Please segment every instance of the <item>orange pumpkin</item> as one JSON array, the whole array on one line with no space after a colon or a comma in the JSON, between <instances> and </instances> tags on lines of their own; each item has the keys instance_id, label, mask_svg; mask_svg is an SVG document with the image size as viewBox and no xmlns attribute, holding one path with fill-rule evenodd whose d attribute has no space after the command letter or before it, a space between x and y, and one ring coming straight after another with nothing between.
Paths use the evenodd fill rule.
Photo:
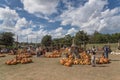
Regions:
<instances>
[{"instance_id":1,"label":"orange pumpkin","mask_svg":"<svg viewBox=\"0 0 120 80\"><path fill-rule=\"evenodd\" d=\"M80 64L79 63L78 59L77 61L76 59L73 63L76 65Z\"/></svg>"},{"instance_id":2,"label":"orange pumpkin","mask_svg":"<svg viewBox=\"0 0 120 80\"><path fill-rule=\"evenodd\" d=\"M104 63L109 63L109 60L106 58L103 59Z\"/></svg>"},{"instance_id":3,"label":"orange pumpkin","mask_svg":"<svg viewBox=\"0 0 120 80\"><path fill-rule=\"evenodd\" d=\"M63 65L70 67L71 65L71 63L67 62Z\"/></svg>"},{"instance_id":4,"label":"orange pumpkin","mask_svg":"<svg viewBox=\"0 0 120 80\"><path fill-rule=\"evenodd\" d=\"M62 59L61 58L60 62L63 66L65 63L66 62Z\"/></svg>"}]
</instances>

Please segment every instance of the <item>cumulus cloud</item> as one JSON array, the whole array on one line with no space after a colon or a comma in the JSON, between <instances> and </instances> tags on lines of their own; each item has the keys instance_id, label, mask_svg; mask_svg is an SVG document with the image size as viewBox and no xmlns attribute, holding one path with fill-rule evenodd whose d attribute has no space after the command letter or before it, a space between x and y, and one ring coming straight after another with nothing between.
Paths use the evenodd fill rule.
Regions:
<instances>
[{"instance_id":1,"label":"cumulus cloud","mask_svg":"<svg viewBox=\"0 0 120 80\"><path fill-rule=\"evenodd\" d=\"M62 28L64 27L60 27L56 28L56 29L49 32L48 34L52 35L53 38L59 38L64 37L64 36L66 32L67 31Z\"/></svg>"},{"instance_id":2,"label":"cumulus cloud","mask_svg":"<svg viewBox=\"0 0 120 80\"><path fill-rule=\"evenodd\" d=\"M23 2L24 9L30 13L42 18L46 19L50 24L54 25L54 22L59 21L61 22L62 27L59 27L57 26L61 26L59 24L55 27L57 27L55 30L52 30L46 29L50 27L46 25L48 23L46 22L41 24L38 22L37 24L32 22L33 21L27 21L25 17L20 17L16 10L22 10L22 8L16 7L15 10L8 8L10 7L4 6L4 8L0 8L0 32L6 31L10 31L15 33L15 34L19 36L19 42L23 42L27 41L27 38L29 38L29 42L37 42L35 41L40 42L43 36L47 35L51 35L53 39L54 38L56 38L65 37L63 36L67 34L74 35L77 31L81 30L85 30L84 31L90 34L94 32L96 30L100 32L107 33L109 33L120 32L120 25L119 27L120 19L120 7L118 7L111 9L105 8L109 3L108 4L108 0L88 0L89 1L79 6L75 7L72 2L67 2L70 0L61 0L64 4L66 8L65 10L61 10L60 14L58 11L57 5L58 6L60 0L21 0L22 4ZM67 29L64 27L62 26L67 26L65 25L69 25L73 26L69 29ZM54 13L58 13L56 18L52 17ZM87 0L83 0L86 1L88 1ZM57 24L56 22L55 24Z\"/></svg>"},{"instance_id":3,"label":"cumulus cloud","mask_svg":"<svg viewBox=\"0 0 120 80\"><path fill-rule=\"evenodd\" d=\"M16 35L22 36L27 35L31 33L32 33L32 28L28 28L28 24L29 26L31 24L31 20L29 23L24 17L22 18L20 18L18 14L15 10L10 9L9 7L4 7L6 8L0 8L0 22L1 20L0 27L1 28L0 31L3 32L12 32ZM22 40L21 38L20 41Z\"/></svg>"},{"instance_id":4,"label":"cumulus cloud","mask_svg":"<svg viewBox=\"0 0 120 80\"><path fill-rule=\"evenodd\" d=\"M3 22L0 24L1 30L5 31L9 31L16 32L23 30L22 29L27 27L31 22L28 22L24 17L22 18L19 17L18 13L14 10L12 10L8 7L4 8L0 8L0 20Z\"/></svg>"},{"instance_id":5,"label":"cumulus cloud","mask_svg":"<svg viewBox=\"0 0 120 80\"><path fill-rule=\"evenodd\" d=\"M62 20L61 25L66 25L70 24L72 26L78 26L80 30L83 30L89 33L93 33L96 30L102 32L108 32L109 34L109 31L113 31L113 33L116 29L117 31L115 32L120 32L120 30L117 28L120 28L119 25L116 24L119 24L120 20L119 22L120 17L119 12L120 14L120 8L115 8L111 10L103 8L108 4L107 0L89 0L89 1L84 4L84 5L77 8L71 7L73 8L70 8L61 14L60 17Z\"/></svg>"},{"instance_id":6,"label":"cumulus cloud","mask_svg":"<svg viewBox=\"0 0 120 80\"><path fill-rule=\"evenodd\" d=\"M49 31L44 29L40 29L37 31L31 31L33 32L29 33L28 39L29 37L29 43L31 40L31 38L33 42L40 42L45 35L51 35L53 39L54 38L60 38L65 36L66 30L65 30L61 27L59 27L54 30ZM29 30L28 32L30 32ZM23 33L25 32L21 32ZM26 34L24 34L24 35L25 35ZM26 36L26 38L27 38L27 37Z\"/></svg>"},{"instance_id":7,"label":"cumulus cloud","mask_svg":"<svg viewBox=\"0 0 120 80\"><path fill-rule=\"evenodd\" d=\"M17 20L15 27L18 32L18 30L22 30L22 28L24 28L28 27L28 23L29 25L28 20L27 22L25 18L21 18Z\"/></svg>"},{"instance_id":8,"label":"cumulus cloud","mask_svg":"<svg viewBox=\"0 0 120 80\"><path fill-rule=\"evenodd\" d=\"M67 33L68 34L73 35L78 31L74 28L72 28L68 30Z\"/></svg>"},{"instance_id":9,"label":"cumulus cloud","mask_svg":"<svg viewBox=\"0 0 120 80\"><path fill-rule=\"evenodd\" d=\"M0 8L0 20L3 21L1 25L0 23L1 29L5 30L6 29L13 29L15 24L15 21L18 20L19 17L15 10L12 10L8 7L4 8Z\"/></svg>"},{"instance_id":10,"label":"cumulus cloud","mask_svg":"<svg viewBox=\"0 0 120 80\"><path fill-rule=\"evenodd\" d=\"M65 33L65 29L64 31L62 27L59 27L54 30L49 31L44 29L45 26L41 24L35 24L31 22L33 21L27 21L24 17L20 18L18 14L15 10L13 10L8 7L4 8L0 8L0 21L2 21L0 24L1 31L5 31L6 33L6 31L15 33L15 37L14 37L17 41L17 34L19 38L18 39L19 42L25 42L28 40L26 39L30 39L27 41L32 42L30 41L35 42L36 42L36 38L38 43L39 42L40 42L43 36L47 35L48 34L52 36L54 38L63 37ZM36 28L37 28L37 30L33 30Z\"/></svg>"},{"instance_id":11,"label":"cumulus cloud","mask_svg":"<svg viewBox=\"0 0 120 80\"><path fill-rule=\"evenodd\" d=\"M57 9L56 8L59 1L60 0L21 0L22 4L23 2L24 8L24 9L30 13L34 14L38 14L49 15L53 13L56 13L57 11Z\"/></svg>"}]
</instances>

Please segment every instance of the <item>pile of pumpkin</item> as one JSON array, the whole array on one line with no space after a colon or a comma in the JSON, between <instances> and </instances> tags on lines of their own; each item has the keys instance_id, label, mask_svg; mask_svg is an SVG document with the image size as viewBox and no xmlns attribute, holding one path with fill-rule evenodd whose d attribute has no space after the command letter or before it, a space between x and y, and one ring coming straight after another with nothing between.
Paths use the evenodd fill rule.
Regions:
<instances>
[{"instance_id":1,"label":"pile of pumpkin","mask_svg":"<svg viewBox=\"0 0 120 80\"><path fill-rule=\"evenodd\" d=\"M20 54L16 55L16 57L21 58L28 58L33 56L31 54L23 53L24 54Z\"/></svg>"},{"instance_id":2,"label":"pile of pumpkin","mask_svg":"<svg viewBox=\"0 0 120 80\"><path fill-rule=\"evenodd\" d=\"M0 57L5 57L7 55L3 54L0 54Z\"/></svg>"},{"instance_id":3,"label":"pile of pumpkin","mask_svg":"<svg viewBox=\"0 0 120 80\"><path fill-rule=\"evenodd\" d=\"M102 57L98 58L96 58L96 64L106 64L110 63L110 60L109 59L104 57L103 55Z\"/></svg>"},{"instance_id":4,"label":"pile of pumpkin","mask_svg":"<svg viewBox=\"0 0 120 80\"><path fill-rule=\"evenodd\" d=\"M68 66L69 67L73 65L79 65L77 64L84 65L90 65L91 63L91 56L85 52L81 52L83 53L80 53L80 59L74 59L74 56L72 55L68 55L68 58L66 58L60 59L60 64L65 65L63 66ZM110 62L109 59L108 59L103 56L99 58L96 58L96 64L106 64Z\"/></svg>"},{"instance_id":5,"label":"pile of pumpkin","mask_svg":"<svg viewBox=\"0 0 120 80\"><path fill-rule=\"evenodd\" d=\"M28 54L18 54L20 55L15 55L17 56L13 59L6 61L5 64L10 65L14 65L19 63L24 64L33 62L31 61L33 60L28 57L32 57Z\"/></svg>"},{"instance_id":6,"label":"pile of pumpkin","mask_svg":"<svg viewBox=\"0 0 120 80\"><path fill-rule=\"evenodd\" d=\"M74 56L70 54L69 56L68 54L68 58L66 58L60 59L60 63L65 66L68 66L69 67L73 65L79 65L77 64L84 65L90 65L91 64L90 59L90 55L89 55L84 52L80 54L80 59L74 59Z\"/></svg>"},{"instance_id":7,"label":"pile of pumpkin","mask_svg":"<svg viewBox=\"0 0 120 80\"><path fill-rule=\"evenodd\" d=\"M46 58L57 58L61 57L61 53L57 50L56 50L52 52L52 54L45 55Z\"/></svg>"},{"instance_id":8,"label":"pile of pumpkin","mask_svg":"<svg viewBox=\"0 0 120 80\"><path fill-rule=\"evenodd\" d=\"M14 55L14 53L8 53L8 55Z\"/></svg>"},{"instance_id":9,"label":"pile of pumpkin","mask_svg":"<svg viewBox=\"0 0 120 80\"><path fill-rule=\"evenodd\" d=\"M21 54L29 54L27 51L27 49L19 49L15 51L15 52L11 50L10 51L8 54L9 55ZM32 55L36 55L35 51L31 50L30 54ZM14 53L15 53L16 54L14 54Z\"/></svg>"}]
</instances>

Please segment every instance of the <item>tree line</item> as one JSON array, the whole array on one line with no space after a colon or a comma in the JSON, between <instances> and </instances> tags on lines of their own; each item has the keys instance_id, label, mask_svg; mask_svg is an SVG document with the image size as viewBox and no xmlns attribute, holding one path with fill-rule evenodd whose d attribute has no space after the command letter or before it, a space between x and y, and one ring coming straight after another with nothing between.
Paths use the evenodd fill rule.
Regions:
<instances>
[{"instance_id":1,"label":"tree line","mask_svg":"<svg viewBox=\"0 0 120 80\"><path fill-rule=\"evenodd\" d=\"M41 44L45 46L52 46L50 45L57 46L71 46L73 42L74 39L74 43L77 45L82 45L82 44L86 45L88 43L94 44L97 43L109 43L107 42L112 43L118 43L116 42L120 41L120 33L108 34L104 34L96 31L92 34L90 35L83 31L78 31L74 36L68 35L70 34L63 36L65 37L59 38L55 38L53 39L51 35L45 35L42 39L40 43ZM14 36L16 34L9 32L4 32L0 33L0 45L11 46L15 43Z\"/></svg>"},{"instance_id":2,"label":"tree line","mask_svg":"<svg viewBox=\"0 0 120 80\"><path fill-rule=\"evenodd\" d=\"M6 47L11 46L13 45L14 41L14 33L10 32L4 32L0 33L0 45L5 45Z\"/></svg>"},{"instance_id":3,"label":"tree line","mask_svg":"<svg viewBox=\"0 0 120 80\"><path fill-rule=\"evenodd\" d=\"M90 35L83 31L79 31L74 35L76 36L72 36L68 34L69 35L66 35L62 38L54 38L53 40L51 35L47 35L42 38L41 43L42 44L45 46L55 45L60 46L65 46L63 45L67 46L71 46L73 42L74 39L75 44L80 46L80 45L84 44L85 45L88 43L92 44L99 43L109 43L107 42L112 43L118 43L116 42L120 41L120 33L108 34L103 34L99 32L95 31L94 33Z\"/></svg>"}]
</instances>

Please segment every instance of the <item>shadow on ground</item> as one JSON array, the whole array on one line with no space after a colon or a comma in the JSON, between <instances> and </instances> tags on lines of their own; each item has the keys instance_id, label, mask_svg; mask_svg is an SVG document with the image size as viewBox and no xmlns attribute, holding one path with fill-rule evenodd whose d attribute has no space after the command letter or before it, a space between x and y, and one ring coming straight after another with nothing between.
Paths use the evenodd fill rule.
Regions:
<instances>
[{"instance_id":1,"label":"shadow on ground","mask_svg":"<svg viewBox=\"0 0 120 80\"><path fill-rule=\"evenodd\" d=\"M120 61L120 60L109 60L112 61Z\"/></svg>"},{"instance_id":2,"label":"shadow on ground","mask_svg":"<svg viewBox=\"0 0 120 80\"><path fill-rule=\"evenodd\" d=\"M99 66L95 66L98 67L108 67L110 66L101 65Z\"/></svg>"}]
</instances>

